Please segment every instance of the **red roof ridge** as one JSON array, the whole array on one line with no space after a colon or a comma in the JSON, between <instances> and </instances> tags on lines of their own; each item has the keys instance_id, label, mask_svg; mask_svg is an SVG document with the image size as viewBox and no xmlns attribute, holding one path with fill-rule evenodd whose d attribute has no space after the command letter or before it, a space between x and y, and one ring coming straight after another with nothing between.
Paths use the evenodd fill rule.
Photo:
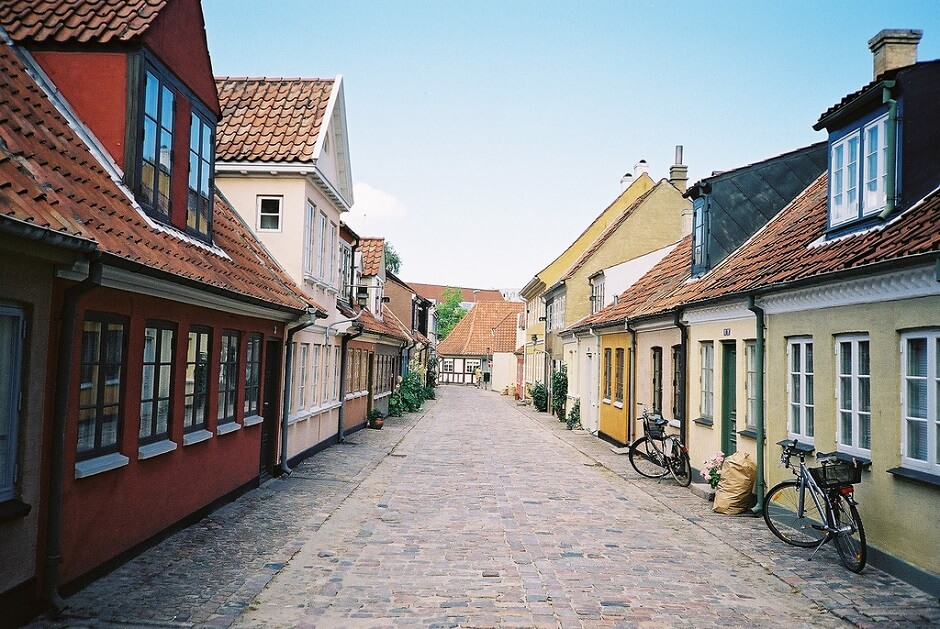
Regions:
<instances>
[{"instance_id":1,"label":"red roof ridge","mask_svg":"<svg viewBox=\"0 0 940 629\"><path fill-rule=\"evenodd\" d=\"M265 76L261 77L241 76L214 76L215 82L225 82L229 81L238 82L332 82L336 80L336 77L269 77Z\"/></svg>"}]
</instances>

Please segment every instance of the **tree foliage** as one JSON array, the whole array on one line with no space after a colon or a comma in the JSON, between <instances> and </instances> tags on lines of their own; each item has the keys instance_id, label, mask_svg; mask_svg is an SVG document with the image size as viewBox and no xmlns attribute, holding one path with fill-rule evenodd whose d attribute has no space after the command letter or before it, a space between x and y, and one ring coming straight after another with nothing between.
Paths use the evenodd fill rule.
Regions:
<instances>
[{"instance_id":1,"label":"tree foliage","mask_svg":"<svg viewBox=\"0 0 940 629\"><path fill-rule=\"evenodd\" d=\"M437 306L438 319L437 330L439 340L443 340L466 314L466 310L461 306L462 296L460 289L452 287L446 287L443 292L443 303Z\"/></svg>"},{"instance_id":2,"label":"tree foliage","mask_svg":"<svg viewBox=\"0 0 940 629\"><path fill-rule=\"evenodd\" d=\"M401 260L394 248L387 240L384 244L385 267L386 271L398 275L401 267Z\"/></svg>"}]
</instances>

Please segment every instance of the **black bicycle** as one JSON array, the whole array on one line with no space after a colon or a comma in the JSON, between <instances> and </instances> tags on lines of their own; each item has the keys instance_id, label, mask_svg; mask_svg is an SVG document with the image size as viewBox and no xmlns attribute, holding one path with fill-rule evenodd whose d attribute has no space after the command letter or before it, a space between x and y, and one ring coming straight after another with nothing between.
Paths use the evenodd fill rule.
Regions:
<instances>
[{"instance_id":1,"label":"black bicycle","mask_svg":"<svg viewBox=\"0 0 940 629\"><path fill-rule=\"evenodd\" d=\"M797 441L782 443L781 463L796 474L796 478L779 483L767 492L764 502L764 519L771 531L783 541L794 546L807 548L816 547L810 560L824 543L833 540L843 563L851 572L861 572L867 561L867 547L864 528L856 507L857 503L854 498L854 485L861 481L861 466L836 459L835 453L817 453L816 458L822 467L808 468L805 462L806 451L798 449ZM799 459L799 467L792 466L791 459L795 454Z\"/></svg>"},{"instance_id":2,"label":"black bicycle","mask_svg":"<svg viewBox=\"0 0 940 629\"><path fill-rule=\"evenodd\" d=\"M643 404L638 405L643 407L642 419L644 435L633 442L629 450L629 460L634 469L642 476L649 478L661 478L670 473L679 485L685 487L690 485L692 477L691 467L687 448L678 436L666 433L666 426L671 425L661 414L652 412Z\"/></svg>"}]
</instances>

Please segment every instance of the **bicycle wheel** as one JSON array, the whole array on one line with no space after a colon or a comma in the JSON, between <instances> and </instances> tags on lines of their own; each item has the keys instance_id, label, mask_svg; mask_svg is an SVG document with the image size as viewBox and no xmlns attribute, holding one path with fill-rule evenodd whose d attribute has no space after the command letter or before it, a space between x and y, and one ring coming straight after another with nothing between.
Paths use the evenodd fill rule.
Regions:
<instances>
[{"instance_id":1,"label":"bicycle wheel","mask_svg":"<svg viewBox=\"0 0 940 629\"><path fill-rule=\"evenodd\" d=\"M792 545L806 548L816 546L826 539L828 534L823 528L826 520L813 500L809 490L805 490L804 507L803 512L799 514L799 501L801 490L796 480L787 480L773 487L766 495L764 502L763 515L768 528L781 540Z\"/></svg>"},{"instance_id":2,"label":"bicycle wheel","mask_svg":"<svg viewBox=\"0 0 940 629\"><path fill-rule=\"evenodd\" d=\"M833 525L837 530L833 534L836 547L842 561L846 568L855 573L861 572L867 561L867 547L864 529L856 507L836 491L830 497Z\"/></svg>"},{"instance_id":3,"label":"bicycle wheel","mask_svg":"<svg viewBox=\"0 0 940 629\"><path fill-rule=\"evenodd\" d=\"M669 470L673 477L680 486L685 487L691 485L692 474L689 456L682 446L680 441L676 438L672 438L670 452L668 459L668 464Z\"/></svg>"},{"instance_id":4,"label":"bicycle wheel","mask_svg":"<svg viewBox=\"0 0 940 629\"><path fill-rule=\"evenodd\" d=\"M649 438L644 436L638 439L630 446L629 455L630 462L634 469L642 476L649 478L660 478L669 473L663 455L656 448Z\"/></svg>"}]
</instances>

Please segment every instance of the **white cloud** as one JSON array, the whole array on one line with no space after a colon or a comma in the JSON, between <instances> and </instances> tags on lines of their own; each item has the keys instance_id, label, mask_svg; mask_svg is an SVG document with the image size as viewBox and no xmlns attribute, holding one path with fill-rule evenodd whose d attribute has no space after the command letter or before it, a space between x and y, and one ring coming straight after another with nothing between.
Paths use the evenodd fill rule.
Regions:
<instances>
[{"instance_id":1,"label":"white cloud","mask_svg":"<svg viewBox=\"0 0 940 629\"><path fill-rule=\"evenodd\" d=\"M355 203L344 220L355 229L369 229L375 231L387 224L400 221L406 217L407 210L403 203L390 194L363 182L357 182L354 186L354 193Z\"/></svg>"}]
</instances>

